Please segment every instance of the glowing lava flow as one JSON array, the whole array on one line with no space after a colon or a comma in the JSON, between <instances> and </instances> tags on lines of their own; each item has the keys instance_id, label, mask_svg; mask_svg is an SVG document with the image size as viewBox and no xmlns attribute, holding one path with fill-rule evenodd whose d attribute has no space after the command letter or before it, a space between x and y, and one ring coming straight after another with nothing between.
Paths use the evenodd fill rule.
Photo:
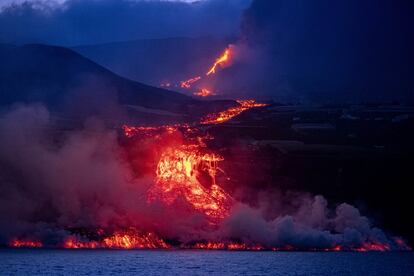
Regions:
<instances>
[{"instance_id":1,"label":"glowing lava flow","mask_svg":"<svg viewBox=\"0 0 414 276\"><path fill-rule=\"evenodd\" d=\"M208 76L216 73L216 70L218 66L222 67L228 65L231 61L232 56L232 52L230 47L228 47L220 57L216 59L215 63L214 64L209 70L206 74Z\"/></svg>"},{"instance_id":2,"label":"glowing lava flow","mask_svg":"<svg viewBox=\"0 0 414 276\"><path fill-rule=\"evenodd\" d=\"M378 251L383 251L381 252L389 251L391 250L390 245L377 242L366 242L360 247L353 250L359 252Z\"/></svg>"},{"instance_id":3,"label":"glowing lava flow","mask_svg":"<svg viewBox=\"0 0 414 276\"><path fill-rule=\"evenodd\" d=\"M171 133L181 130L183 132L191 132L194 130L188 125L184 124L178 125L180 124L174 124L176 125L172 125L150 126L133 126L123 125L122 128L124 133L127 138L131 138L137 135L139 135L149 137L157 137L160 133L164 132Z\"/></svg>"},{"instance_id":4,"label":"glowing lava flow","mask_svg":"<svg viewBox=\"0 0 414 276\"><path fill-rule=\"evenodd\" d=\"M201 134L201 129L185 124L177 124L173 125L151 126L123 126L123 130L126 137L147 140L159 139L163 143L152 143L156 149L154 168L156 163L155 178L153 184L147 191L146 197L149 202L159 201L173 208L178 207L185 201L184 207L191 212L204 215L207 219L208 229L219 229L220 223L230 215L230 210L235 202L233 198L223 190L216 180L217 175L221 170L218 165L224 158L208 149L205 140L211 136ZM411 250L401 238L395 238L394 242L379 242L375 240L369 240L357 245L332 244L326 248L304 249L295 247L289 244L276 247L261 245L254 242L244 243L238 239L234 240L226 238L219 238L196 240L181 244L171 243L154 233L131 227L131 228L113 230L106 232L101 229L86 232L91 234L78 235L73 233L61 242L58 246L69 249L167 249L174 248L207 250L276 251L293 251L298 250L334 252L339 251L354 251L358 252L375 251L388 251L394 249L395 245L401 250ZM206 124L217 124L225 122L251 108L262 107L267 105L258 103L253 100L238 100L239 106L230 108L220 113L208 115L201 123ZM9 242L9 247L43 247L43 243L34 239L14 239ZM176 137L179 131L184 141L168 141L172 137Z\"/></svg>"},{"instance_id":5,"label":"glowing lava flow","mask_svg":"<svg viewBox=\"0 0 414 276\"><path fill-rule=\"evenodd\" d=\"M63 247L69 249L94 249L98 248L121 249L167 249L171 247L163 240L153 233L140 234L136 230L132 230L126 231L121 231L117 232L110 236L106 237L99 241L84 241L74 236L68 237L64 242Z\"/></svg>"},{"instance_id":6,"label":"glowing lava flow","mask_svg":"<svg viewBox=\"0 0 414 276\"><path fill-rule=\"evenodd\" d=\"M215 74L218 67L224 67L230 65L232 61L233 52L231 46L227 47L221 56L217 58L213 65L210 68L206 74L206 76L211 76L209 75ZM199 81L203 78L201 76L197 76L180 82L180 87L184 89L190 89L194 83ZM203 88L198 91L194 93L194 95L204 97L213 95L211 91L207 89ZM172 85L168 82L168 86L164 84L161 84L162 87L169 87Z\"/></svg>"},{"instance_id":7,"label":"glowing lava flow","mask_svg":"<svg viewBox=\"0 0 414 276\"><path fill-rule=\"evenodd\" d=\"M157 167L156 178L156 184L150 189L148 197L150 201L160 199L167 204L173 204L178 198L182 197L197 210L213 220L221 219L227 216L231 205L231 198L221 187L217 185L215 179L218 171L217 162L224 160L221 156L210 153L202 153L199 145L183 145L179 147L166 149L162 155ZM209 188L204 187L199 181L199 177L201 173L206 173L210 178L211 182Z\"/></svg>"},{"instance_id":8,"label":"glowing lava flow","mask_svg":"<svg viewBox=\"0 0 414 276\"><path fill-rule=\"evenodd\" d=\"M9 244L10 247L19 248L39 248L43 247L43 243L41 241L35 240L25 240L13 239Z\"/></svg>"},{"instance_id":9,"label":"glowing lava flow","mask_svg":"<svg viewBox=\"0 0 414 276\"><path fill-rule=\"evenodd\" d=\"M160 200L169 205L173 204L178 198L183 198L197 211L201 212L214 221L225 218L228 214L232 204L232 199L216 182L216 176L219 170L217 163L224 159L217 154L211 153L206 153L204 149L205 145L202 141L203 137L197 137L196 142L166 148L162 153L157 166L155 183L150 189L148 193L148 201ZM253 100L238 100L239 106L231 108L217 114L211 114L202 120L201 124L218 124L227 121L243 112L251 108L267 106L263 104L258 103ZM170 133L181 130L182 133L187 132L193 133L196 130L186 125L174 125L170 126L148 127L133 127L125 126L123 127L125 135L130 138L135 135L153 135L158 131L163 130ZM210 180L208 187L201 184L199 179L201 175L207 175Z\"/></svg>"},{"instance_id":10,"label":"glowing lava flow","mask_svg":"<svg viewBox=\"0 0 414 276\"><path fill-rule=\"evenodd\" d=\"M192 78L181 82L180 84L181 88L185 88L187 89L191 88L192 84L200 80L202 78L199 76Z\"/></svg>"},{"instance_id":11,"label":"glowing lava flow","mask_svg":"<svg viewBox=\"0 0 414 276\"><path fill-rule=\"evenodd\" d=\"M197 212L204 214L212 224L224 218L228 215L232 203L232 199L216 182L216 175L220 170L217 163L223 160L222 156L207 151L204 140L212 137L200 135L197 129L185 124L182 125L170 125L151 127L135 127L123 125L123 129L125 136L129 138L136 137L150 137L156 139L161 137L166 134L181 133L187 141L183 144L166 146L162 148L156 170L155 184L149 189L147 196L148 201L151 202L159 200L168 205L172 205L179 199L184 199ZM200 181L200 177L206 180L203 184Z\"/></svg>"},{"instance_id":12,"label":"glowing lava flow","mask_svg":"<svg viewBox=\"0 0 414 276\"><path fill-rule=\"evenodd\" d=\"M213 92L208 89L204 88L202 88L197 91L198 92L192 93L196 96L202 97L206 97L216 95Z\"/></svg>"},{"instance_id":13,"label":"glowing lava flow","mask_svg":"<svg viewBox=\"0 0 414 276\"><path fill-rule=\"evenodd\" d=\"M206 117L202 119L201 124L218 124L226 122L239 115L243 112L250 109L259 107L263 107L267 106L267 104L257 103L256 101L252 100L238 100L239 106L233 107L221 112L207 115Z\"/></svg>"}]
</instances>

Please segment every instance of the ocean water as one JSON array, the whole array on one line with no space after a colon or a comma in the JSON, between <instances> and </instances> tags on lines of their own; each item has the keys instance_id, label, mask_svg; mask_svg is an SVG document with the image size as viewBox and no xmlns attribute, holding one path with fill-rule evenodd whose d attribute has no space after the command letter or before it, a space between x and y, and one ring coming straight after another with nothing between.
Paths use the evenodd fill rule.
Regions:
<instances>
[{"instance_id":1,"label":"ocean water","mask_svg":"<svg viewBox=\"0 0 414 276\"><path fill-rule=\"evenodd\" d=\"M118 250L62 250L0 249L0 275L155 275L365 275L414 275L414 252L374 252L364 253L342 252L335 253L291 252L250 252L179 250L175 251L139 250L126 251Z\"/></svg>"}]
</instances>

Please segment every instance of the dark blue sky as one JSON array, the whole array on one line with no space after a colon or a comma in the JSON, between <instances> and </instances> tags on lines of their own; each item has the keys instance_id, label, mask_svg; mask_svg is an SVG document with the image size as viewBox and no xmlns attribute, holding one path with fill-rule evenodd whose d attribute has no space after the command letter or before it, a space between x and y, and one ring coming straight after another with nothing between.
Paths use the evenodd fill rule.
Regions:
<instances>
[{"instance_id":1,"label":"dark blue sky","mask_svg":"<svg viewBox=\"0 0 414 276\"><path fill-rule=\"evenodd\" d=\"M362 101L366 100L375 101L410 99L414 98L413 84L414 62L413 56L414 38L413 28L414 24L414 0L312 0L279 0L275 1L255 0L248 10L243 25L244 35L250 47L258 49L262 57L262 62L257 64L258 80L268 90L278 90L278 94L296 95L304 100L311 99L333 100L337 99Z\"/></svg>"},{"instance_id":2,"label":"dark blue sky","mask_svg":"<svg viewBox=\"0 0 414 276\"><path fill-rule=\"evenodd\" d=\"M27 2L13 0L15 5L3 5L3 9L0 13L0 42L7 43L29 43L36 42L66 45L91 44L147 38L158 38L182 36L202 36L211 35L220 36L237 35L243 10L249 6L251 0L206 0L189 3L180 1L147 1L115 0L67 0L60 5L54 0L41 4L34 0Z\"/></svg>"},{"instance_id":3,"label":"dark blue sky","mask_svg":"<svg viewBox=\"0 0 414 276\"><path fill-rule=\"evenodd\" d=\"M271 96L307 100L319 99L330 100L374 101L414 99L413 82L413 25L413 0L235 0L205 0L192 3L164 1L96 0L66 0L64 5L43 5L27 3L5 8L0 13L0 42L13 43L44 43L70 46L132 40L144 38L159 38L183 36L193 37L210 35L235 37L252 51L256 57L235 68L235 73L225 78L229 86L234 90Z\"/></svg>"}]
</instances>

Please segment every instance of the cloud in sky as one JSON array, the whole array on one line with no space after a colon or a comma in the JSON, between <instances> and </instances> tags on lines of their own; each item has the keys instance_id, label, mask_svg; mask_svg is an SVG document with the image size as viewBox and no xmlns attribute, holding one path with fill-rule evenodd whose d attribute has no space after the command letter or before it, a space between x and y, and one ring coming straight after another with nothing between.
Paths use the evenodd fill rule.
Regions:
<instances>
[{"instance_id":1,"label":"cloud in sky","mask_svg":"<svg viewBox=\"0 0 414 276\"><path fill-rule=\"evenodd\" d=\"M19 5L23 3L30 3L43 2L47 2L51 4L63 4L66 2L68 2L68 0L4 0L0 1L0 8L2 8L7 7L11 5ZM145 1L152 1L157 2L155 1L161 2L159 1L172 2L184 2L189 3L198 2L195 0L143 0ZM132 1L137 1L135 2L142 1L142 0L129 0ZM205 0L200 0L203 1L207 1Z\"/></svg>"},{"instance_id":2,"label":"cloud in sky","mask_svg":"<svg viewBox=\"0 0 414 276\"><path fill-rule=\"evenodd\" d=\"M158 38L180 36L204 36L208 35L223 36L235 35L238 33L243 10L249 6L251 0L234 0L224 1L218 0L190 1L142 1L120 0L55 0L35 1L9 0L6 2L2 2L3 6L0 15L0 43L46 43L64 45L89 44L148 38Z\"/></svg>"}]
</instances>

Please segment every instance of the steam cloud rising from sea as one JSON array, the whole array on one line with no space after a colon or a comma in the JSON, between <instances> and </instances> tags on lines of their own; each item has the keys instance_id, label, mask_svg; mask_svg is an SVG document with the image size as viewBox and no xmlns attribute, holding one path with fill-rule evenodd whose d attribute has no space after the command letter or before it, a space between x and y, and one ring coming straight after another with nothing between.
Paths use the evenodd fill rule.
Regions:
<instances>
[{"instance_id":1,"label":"steam cloud rising from sea","mask_svg":"<svg viewBox=\"0 0 414 276\"><path fill-rule=\"evenodd\" d=\"M221 242L235 240L250 244L260 244L268 247L306 249L318 249L331 248L338 245L347 248L357 248L369 244L383 244L392 249L401 249L395 241L370 223L354 206L343 204L330 211L326 200L321 196L300 195L291 200L300 201L299 208L284 207L271 211L268 207L276 198L265 200L257 207L252 207L247 203L236 203L230 211L230 215L213 228L203 214L189 210L184 202L176 202L173 208L159 201L149 203L145 198L146 191L154 184L149 155L157 146L151 139L135 144L132 150L121 143L116 131L106 128L97 119L86 120L82 129L63 132L59 132L54 124L55 120L45 108L39 105L18 107L2 116L0 122L0 242L4 246L13 238L18 237L40 239L48 246L59 246L67 235L73 234L71 229L95 229L102 228L112 230L134 227L143 231L151 231L163 238L184 243L201 240Z\"/></svg>"}]
</instances>

